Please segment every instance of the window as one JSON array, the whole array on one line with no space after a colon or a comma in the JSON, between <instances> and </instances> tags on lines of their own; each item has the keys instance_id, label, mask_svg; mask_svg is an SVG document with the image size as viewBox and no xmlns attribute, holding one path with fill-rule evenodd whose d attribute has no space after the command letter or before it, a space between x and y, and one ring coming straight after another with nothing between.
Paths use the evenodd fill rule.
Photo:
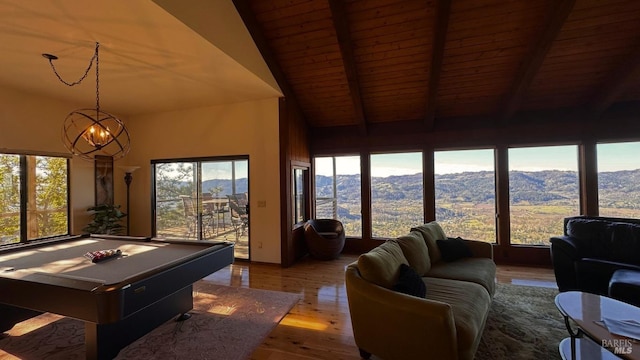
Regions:
<instances>
[{"instance_id":1,"label":"window","mask_svg":"<svg viewBox=\"0 0 640 360\"><path fill-rule=\"evenodd\" d=\"M336 219L342 222L346 236L355 237L362 237L361 198L361 187L360 156L336 156L334 157L315 157L315 217Z\"/></svg>"},{"instance_id":2,"label":"window","mask_svg":"<svg viewBox=\"0 0 640 360\"><path fill-rule=\"evenodd\" d=\"M249 258L249 244L248 157L226 158L196 159L173 161L157 161L153 162L154 176L154 210L155 214L154 229L154 236L165 238L184 238L196 240L209 239L229 241L235 242L235 257L240 258Z\"/></svg>"},{"instance_id":3,"label":"window","mask_svg":"<svg viewBox=\"0 0 640 360\"><path fill-rule=\"evenodd\" d=\"M464 238L496 243L495 200L495 170L494 151L490 149L480 150L440 151L434 153L434 168L436 219L446 233Z\"/></svg>"},{"instance_id":4,"label":"window","mask_svg":"<svg viewBox=\"0 0 640 360\"><path fill-rule=\"evenodd\" d=\"M0 154L0 245L5 244L69 234L68 181L68 159L63 157Z\"/></svg>"},{"instance_id":5,"label":"window","mask_svg":"<svg viewBox=\"0 0 640 360\"><path fill-rule=\"evenodd\" d=\"M308 175L308 168L302 168L294 167L292 175L293 176L292 183L293 197L292 195L293 203L293 224L297 224L306 221L308 218L306 212L306 194L305 179Z\"/></svg>"},{"instance_id":6,"label":"window","mask_svg":"<svg viewBox=\"0 0 640 360\"><path fill-rule=\"evenodd\" d=\"M640 218L640 186L638 182L640 175L640 159L638 155L640 151L640 142L627 142L621 143L597 144L598 189L599 216L634 218Z\"/></svg>"},{"instance_id":7,"label":"window","mask_svg":"<svg viewBox=\"0 0 640 360\"><path fill-rule=\"evenodd\" d=\"M542 245L548 245L549 238L562 232L563 218L579 214L579 191L577 146L548 146L546 147L515 148L509 149L509 185L511 244Z\"/></svg>"},{"instance_id":8,"label":"window","mask_svg":"<svg viewBox=\"0 0 640 360\"><path fill-rule=\"evenodd\" d=\"M372 237L393 238L406 234L407 230L416 225L424 222L423 164L421 151L410 153L376 154L371 155L371 177Z\"/></svg>"}]
</instances>

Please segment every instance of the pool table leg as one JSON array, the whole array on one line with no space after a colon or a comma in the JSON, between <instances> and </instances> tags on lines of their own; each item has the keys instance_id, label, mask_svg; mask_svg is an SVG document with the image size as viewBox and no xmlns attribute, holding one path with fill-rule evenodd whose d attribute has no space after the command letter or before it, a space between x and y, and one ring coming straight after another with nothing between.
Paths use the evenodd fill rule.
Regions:
<instances>
[{"instance_id":1,"label":"pool table leg","mask_svg":"<svg viewBox=\"0 0 640 360\"><path fill-rule=\"evenodd\" d=\"M162 324L178 315L186 313L193 308L192 286L190 285L169 296L164 298L133 314L116 323L100 324L85 322L85 342L87 359L112 359L117 356L120 350L154 329Z\"/></svg>"}]
</instances>

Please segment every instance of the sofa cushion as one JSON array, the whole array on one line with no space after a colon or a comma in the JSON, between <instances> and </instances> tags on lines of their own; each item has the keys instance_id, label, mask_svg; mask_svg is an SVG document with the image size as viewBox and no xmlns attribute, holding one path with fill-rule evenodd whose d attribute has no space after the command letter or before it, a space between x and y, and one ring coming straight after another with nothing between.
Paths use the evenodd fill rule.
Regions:
<instances>
[{"instance_id":1,"label":"sofa cushion","mask_svg":"<svg viewBox=\"0 0 640 360\"><path fill-rule=\"evenodd\" d=\"M471 282L434 278L424 278L426 285L429 290L425 299L440 301L449 304L452 310L457 339L458 355L459 359L473 359L479 343L491 303L491 299L489 295L482 286Z\"/></svg>"},{"instance_id":2,"label":"sofa cushion","mask_svg":"<svg viewBox=\"0 0 640 360\"><path fill-rule=\"evenodd\" d=\"M640 265L640 225L620 222L615 222L608 225L611 232L610 251L608 260L636 265Z\"/></svg>"},{"instance_id":3,"label":"sofa cushion","mask_svg":"<svg viewBox=\"0 0 640 360\"><path fill-rule=\"evenodd\" d=\"M396 283L398 282L400 265L403 264L409 265L407 260L403 254L399 244L394 240L389 240L368 252L359 256L358 261L358 268L363 278L368 281L391 290Z\"/></svg>"},{"instance_id":4,"label":"sofa cushion","mask_svg":"<svg viewBox=\"0 0 640 360\"><path fill-rule=\"evenodd\" d=\"M611 249L608 245L611 238L611 230L609 226L610 221L594 219L575 218L567 221L566 230L566 235L575 239L575 243L579 248L581 253L587 256L598 254L604 258L610 258Z\"/></svg>"},{"instance_id":5,"label":"sofa cushion","mask_svg":"<svg viewBox=\"0 0 640 360\"><path fill-rule=\"evenodd\" d=\"M449 238L446 240L437 240L436 243L441 253L442 259L447 262L450 262L467 257L472 257L473 255L471 250L464 241L464 240L459 237L455 238Z\"/></svg>"},{"instance_id":6,"label":"sofa cushion","mask_svg":"<svg viewBox=\"0 0 640 360\"><path fill-rule=\"evenodd\" d=\"M422 279L422 277L413 269L408 265L401 263L399 271L399 276L398 280L394 286L392 290L399 292L409 295L424 298L426 294L426 286Z\"/></svg>"},{"instance_id":7,"label":"sofa cushion","mask_svg":"<svg viewBox=\"0 0 640 360\"><path fill-rule=\"evenodd\" d=\"M438 223L432 220L432 222L412 228L411 227L411 231L417 231L421 232L425 241L427 245L432 266L433 265L441 260L441 254L436 243L437 240L443 240L447 239L446 235Z\"/></svg>"},{"instance_id":8,"label":"sofa cushion","mask_svg":"<svg viewBox=\"0 0 640 360\"><path fill-rule=\"evenodd\" d=\"M581 218L572 218L567 221L566 228L566 235L579 239L587 239L589 240L599 238L601 234L605 232L609 223L609 221L595 219Z\"/></svg>"},{"instance_id":9,"label":"sofa cushion","mask_svg":"<svg viewBox=\"0 0 640 360\"><path fill-rule=\"evenodd\" d=\"M397 240L409 264L420 276L424 276L430 269L431 265L428 248L421 232L417 231L412 231L408 234L400 237Z\"/></svg>"},{"instance_id":10,"label":"sofa cushion","mask_svg":"<svg viewBox=\"0 0 640 360\"><path fill-rule=\"evenodd\" d=\"M484 258L464 258L454 262L441 262L432 266L431 270L427 273L427 277L450 279L470 282L478 284L485 288L489 295L493 297L495 290L495 286L496 266L492 259Z\"/></svg>"}]
</instances>

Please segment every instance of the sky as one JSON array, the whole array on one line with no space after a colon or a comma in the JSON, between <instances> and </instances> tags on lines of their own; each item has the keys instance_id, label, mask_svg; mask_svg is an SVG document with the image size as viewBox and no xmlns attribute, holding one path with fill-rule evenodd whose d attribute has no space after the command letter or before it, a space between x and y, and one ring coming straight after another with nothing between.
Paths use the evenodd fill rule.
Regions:
<instances>
[{"instance_id":1,"label":"sky","mask_svg":"<svg viewBox=\"0 0 640 360\"><path fill-rule=\"evenodd\" d=\"M232 179L232 161L221 161L217 162L202 162L202 176L203 180L212 179ZM237 179L248 178L248 160L236 160L235 163L235 178Z\"/></svg>"},{"instance_id":2,"label":"sky","mask_svg":"<svg viewBox=\"0 0 640 360\"><path fill-rule=\"evenodd\" d=\"M527 171L558 170L577 171L578 163L578 147L574 145L558 146L515 148L509 149L509 170ZM493 150L489 149L475 150L438 151L434 154L434 169L436 174L458 173L468 171L492 171L494 167ZM640 142L631 142L627 143L605 144L597 144L598 162L598 172L606 172L624 170L634 170L640 168ZM418 173L422 171L422 153L383 154L371 154L372 177L386 177L392 175L405 175ZM346 175L360 173L359 156L336 157L336 173ZM332 176L332 163L331 158L316 158L316 175Z\"/></svg>"}]
</instances>

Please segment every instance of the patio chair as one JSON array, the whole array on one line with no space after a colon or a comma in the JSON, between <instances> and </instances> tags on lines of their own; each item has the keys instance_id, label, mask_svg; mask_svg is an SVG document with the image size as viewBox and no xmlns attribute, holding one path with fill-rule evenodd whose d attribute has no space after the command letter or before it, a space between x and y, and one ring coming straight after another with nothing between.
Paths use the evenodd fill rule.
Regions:
<instances>
[{"instance_id":1,"label":"patio chair","mask_svg":"<svg viewBox=\"0 0 640 360\"><path fill-rule=\"evenodd\" d=\"M215 197L210 193L203 193L203 215L206 215L210 217L210 221L209 221L212 231L215 231L216 236L219 232L220 223L222 227L226 232L226 215L229 211L227 204L229 200L222 197Z\"/></svg>"},{"instance_id":2,"label":"patio chair","mask_svg":"<svg viewBox=\"0 0 640 360\"><path fill-rule=\"evenodd\" d=\"M235 232L236 240L241 236L245 234L247 229L249 225L249 219L247 210L247 206L248 202L245 194L235 194L231 195L227 195L229 202L229 206L231 217L231 223L233 227Z\"/></svg>"},{"instance_id":3,"label":"patio chair","mask_svg":"<svg viewBox=\"0 0 640 360\"><path fill-rule=\"evenodd\" d=\"M219 207L211 193L207 192L202 193L202 225L205 238L208 238L207 233L212 237L217 236L217 222L219 222L219 218L215 219L218 215Z\"/></svg>"},{"instance_id":4,"label":"patio chair","mask_svg":"<svg viewBox=\"0 0 640 360\"><path fill-rule=\"evenodd\" d=\"M181 195L181 197L183 204L184 215L185 223L187 230L187 238L192 236L196 237L197 225L198 218L197 213L195 201L192 197L185 195Z\"/></svg>"}]
</instances>

